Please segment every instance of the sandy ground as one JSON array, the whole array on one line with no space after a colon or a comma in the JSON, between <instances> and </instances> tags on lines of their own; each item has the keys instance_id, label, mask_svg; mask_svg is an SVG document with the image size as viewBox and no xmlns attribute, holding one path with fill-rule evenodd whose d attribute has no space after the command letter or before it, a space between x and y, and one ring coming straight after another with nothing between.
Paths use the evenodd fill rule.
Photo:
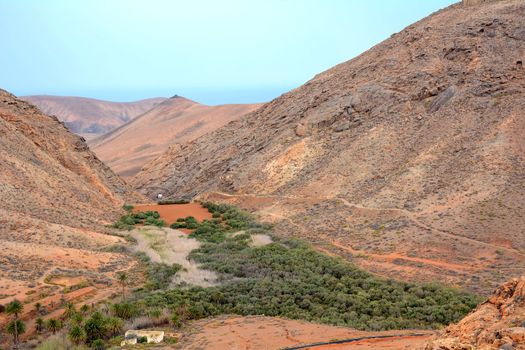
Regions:
<instances>
[{"instance_id":1,"label":"sandy ground","mask_svg":"<svg viewBox=\"0 0 525 350\"><path fill-rule=\"evenodd\" d=\"M158 228L149 226L135 229L130 232L130 235L136 239L139 244L134 248L138 251L143 251L155 262L170 264L176 263L182 266L183 270L177 273L173 281L174 284L191 284L205 287L214 285L217 279L217 275L213 271L203 270L194 262L187 258L189 253L193 250L199 248L200 244L197 240L188 237L185 233L169 228Z\"/></svg>"},{"instance_id":2,"label":"sandy ground","mask_svg":"<svg viewBox=\"0 0 525 350\"><path fill-rule=\"evenodd\" d=\"M264 234L255 234L251 236L252 243L251 241L251 246L258 247L263 246L269 244L273 242L272 238L268 235Z\"/></svg>"},{"instance_id":3,"label":"sandy ground","mask_svg":"<svg viewBox=\"0 0 525 350\"><path fill-rule=\"evenodd\" d=\"M166 221L168 225L173 223L179 218L184 218L190 216L192 216L199 221L206 219L211 219L212 215L207 209L202 207L199 203L190 203L186 204L160 205L157 204L139 205L134 206L133 212L146 211L158 211L162 219Z\"/></svg>"},{"instance_id":4,"label":"sandy ground","mask_svg":"<svg viewBox=\"0 0 525 350\"><path fill-rule=\"evenodd\" d=\"M354 350L377 349L414 349L424 344L433 333L426 331L400 331L378 332L365 332L347 328L316 324L308 322L261 316L250 316L246 317L234 316L221 317L196 321L192 323L189 330L185 332L177 346L171 347L172 349L227 350L274 350L282 348L357 337L378 335L395 334L424 333L429 336L410 337L406 336L376 340L365 340L347 344L329 345L308 348L312 349L350 349Z\"/></svg>"}]
</instances>

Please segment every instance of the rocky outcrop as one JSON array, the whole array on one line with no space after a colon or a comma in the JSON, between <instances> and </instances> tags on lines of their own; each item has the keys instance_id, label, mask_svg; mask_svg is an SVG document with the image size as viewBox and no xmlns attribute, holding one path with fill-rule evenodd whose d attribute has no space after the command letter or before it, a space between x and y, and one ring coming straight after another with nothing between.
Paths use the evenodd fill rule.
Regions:
<instances>
[{"instance_id":1,"label":"rocky outcrop","mask_svg":"<svg viewBox=\"0 0 525 350\"><path fill-rule=\"evenodd\" d=\"M410 279L441 280L486 293L520 272L515 267L524 265L525 197L525 138L525 71L523 67L525 44L523 25L525 2L516 0L502 0L470 6L452 5L410 26L352 60L340 64L316 76L305 84L264 105L256 111L192 142L183 143L145 166L131 183L149 197L161 192L168 196L207 196L216 192L225 193L224 198L261 214L265 219L277 222L277 230L285 234L305 237L346 257L355 252L352 258L364 267L386 276ZM396 253L399 258L385 259L385 253Z\"/></svg>"},{"instance_id":2,"label":"rocky outcrop","mask_svg":"<svg viewBox=\"0 0 525 350\"><path fill-rule=\"evenodd\" d=\"M489 299L480 305L470 314L457 324L448 327L435 339L426 346L425 350L463 350L478 349L482 350L497 349L511 350L516 349L525 349L525 276L506 283L499 287Z\"/></svg>"}]
</instances>

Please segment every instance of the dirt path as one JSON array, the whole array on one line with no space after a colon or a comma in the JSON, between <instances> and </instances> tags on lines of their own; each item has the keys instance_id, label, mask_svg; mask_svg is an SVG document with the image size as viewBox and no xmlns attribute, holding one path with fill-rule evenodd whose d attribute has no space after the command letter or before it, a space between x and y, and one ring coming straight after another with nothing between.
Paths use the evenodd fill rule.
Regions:
<instances>
[{"instance_id":1,"label":"dirt path","mask_svg":"<svg viewBox=\"0 0 525 350\"><path fill-rule=\"evenodd\" d=\"M386 349L394 349L413 348L408 346L420 345L422 341L426 341L433 334L427 333L415 333L411 334L376 335L374 335L347 339L309 344L283 348L282 350L304 350L313 349L317 350L340 349L351 349L355 350L360 349L375 349L379 348Z\"/></svg>"},{"instance_id":2,"label":"dirt path","mask_svg":"<svg viewBox=\"0 0 525 350\"><path fill-rule=\"evenodd\" d=\"M355 250L348 246L343 245L332 239L331 244L338 248L342 249L349 252L354 255L362 254L377 260L384 260L389 261L398 260L402 260L430 265L447 269L454 271L460 270L469 270L474 271L479 269L474 266L462 265L458 264L450 263L443 261L424 258L410 257L398 253L378 254L370 253L365 251Z\"/></svg>"},{"instance_id":3,"label":"dirt path","mask_svg":"<svg viewBox=\"0 0 525 350\"><path fill-rule=\"evenodd\" d=\"M130 235L136 239L138 244L135 248L136 251L141 251L147 254L153 262L171 264L178 264L182 266L183 270L177 273L173 281L174 284L185 283L204 287L216 285L217 275L212 271L201 269L198 264L188 259L188 256L191 251L200 247L200 243L196 240L187 236L183 232L169 228L159 228L148 226L137 228L130 231Z\"/></svg>"},{"instance_id":4,"label":"dirt path","mask_svg":"<svg viewBox=\"0 0 525 350\"><path fill-rule=\"evenodd\" d=\"M497 245L493 244L441 230L424 223L416 217L417 213L411 212L405 209L395 208L380 208L368 207L357 204L340 197L328 198L319 197L313 198L307 198L310 199L316 199L320 201L333 200L337 200L346 206L352 209L357 209L369 211L376 211L384 213L395 213L408 219L418 227L436 234L450 238L464 243L477 245L496 250L504 251L525 258L525 254L518 250L501 245ZM210 192L213 194L230 198L264 198L287 199L297 200L302 198L297 197L270 195L248 195L240 194L238 195L219 192ZM281 219L286 220L291 224L304 232L304 227L294 222L288 217L274 213L269 212L276 205L274 205L261 210L261 213Z\"/></svg>"},{"instance_id":5,"label":"dirt path","mask_svg":"<svg viewBox=\"0 0 525 350\"><path fill-rule=\"evenodd\" d=\"M303 346L301 349L325 350L332 349L370 350L375 349L387 349L392 350L413 349L422 345L434 333L423 331L404 331L366 332L344 327L340 327L311 323L306 321L292 320L274 317L258 316L222 316L215 318L211 318L192 322L189 328L185 330L179 344L172 348L190 350L274 350L287 348L291 349ZM340 339L351 339L360 338L352 343L340 344L326 344L322 346L311 346L315 343L329 342ZM389 338L365 339L361 337L385 337ZM415 333L423 335L419 336L408 336Z\"/></svg>"},{"instance_id":6,"label":"dirt path","mask_svg":"<svg viewBox=\"0 0 525 350\"><path fill-rule=\"evenodd\" d=\"M390 212L394 212L400 214L404 216L413 222L418 227L432 232L447 237L467 243L482 245L482 246L509 252L520 256L525 258L525 254L515 249L499 245L495 245L474 239L437 229L433 227L422 222L415 216L416 214L407 210L403 209L395 208L374 208L362 206L357 204L348 202L346 199L340 198L339 197L335 198L350 208L357 209L367 210L371 211Z\"/></svg>"}]
</instances>

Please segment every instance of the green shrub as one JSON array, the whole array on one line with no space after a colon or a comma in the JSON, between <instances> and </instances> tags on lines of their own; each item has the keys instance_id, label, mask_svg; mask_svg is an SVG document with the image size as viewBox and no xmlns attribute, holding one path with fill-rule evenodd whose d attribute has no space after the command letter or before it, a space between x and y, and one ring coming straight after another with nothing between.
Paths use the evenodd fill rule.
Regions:
<instances>
[{"instance_id":1,"label":"green shrub","mask_svg":"<svg viewBox=\"0 0 525 350\"><path fill-rule=\"evenodd\" d=\"M186 228L186 223L184 222L175 222L170 225L170 228L175 229Z\"/></svg>"},{"instance_id":2,"label":"green shrub","mask_svg":"<svg viewBox=\"0 0 525 350\"><path fill-rule=\"evenodd\" d=\"M97 339L93 341L91 345L91 348L95 350L105 350L106 348L104 341L101 339Z\"/></svg>"},{"instance_id":3,"label":"green shrub","mask_svg":"<svg viewBox=\"0 0 525 350\"><path fill-rule=\"evenodd\" d=\"M140 219L138 220L143 220L147 218L147 217L146 213L142 212L139 212L135 214L135 218Z\"/></svg>"},{"instance_id":4,"label":"green shrub","mask_svg":"<svg viewBox=\"0 0 525 350\"><path fill-rule=\"evenodd\" d=\"M131 212L134 208L134 206L133 205L125 204L124 204L122 208L126 211L129 212Z\"/></svg>"},{"instance_id":5,"label":"green shrub","mask_svg":"<svg viewBox=\"0 0 525 350\"><path fill-rule=\"evenodd\" d=\"M186 204L190 203L188 200L180 199L176 200L163 200L156 202L160 205L164 205L179 204Z\"/></svg>"},{"instance_id":6,"label":"green shrub","mask_svg":"<svg viewBox=\"0 0 525 350\"><path fill-rule=\"evenodd\" d=\"M147 343L147 337L143 336L137 338L137 343Z\"/></svg>"},{"instance_id":7,"label":"green shrub","mask_svg":"<svg viewBox=\"0 0 525 350\"><path fill-rule=\"evenodd\" d=\"M112 305L111 310L113 315L122 319L128 320L134 317L138 314L138 310L136 308L134 304L128 303L117 303Z\"/></svg>"},{"instance_id":8,"label":"green shrub","mask_svg":"<svg viewBox=\"0 0 525 350\"><path fill-rule=\"evenodd\" d=\"M149 262L146 274L148 279L148 282L145 289L153 290L164 289L168 288L171 283L173 277L176 273L182 269L182 266L178 264L174 264L170 265L163 263L155 263Z\"/></svg>"},{"instance_id":9,"label":"green shrub","mask_svg":"<svg viewBox=\"0 0 525 350\"><path fill-rule=\"evenodd\" d=\"M43 341L35 350L83 350L87 348L80 345L75 345L67 339L59 335L55 335Z\"/></svg>"},{"instance_id":10,"label":"green shrub","mask_svg":"<svg viewBox=\"0 0 525 350\"><path fill-rule=\"evenodd\" d=\"M160 227L164 227L166 225L165 221L160 219L160 214L156 211L148 211L135 213L128 212L128 214L121 216L118 221L117 221L111 226L118 229L123 229L130 230L136 225L140 224L147 225L151 225Z\"/></svg>"}]
</instances>

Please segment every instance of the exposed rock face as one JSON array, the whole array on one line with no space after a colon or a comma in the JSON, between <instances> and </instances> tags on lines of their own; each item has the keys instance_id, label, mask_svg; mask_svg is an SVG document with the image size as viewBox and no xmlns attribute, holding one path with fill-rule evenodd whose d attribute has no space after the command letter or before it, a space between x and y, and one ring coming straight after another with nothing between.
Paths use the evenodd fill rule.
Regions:
<instances>
[{"instance_id":1,"label":"exposed rock face","mask_svg":"<svg viewBox=\"0 0 525 350\"><path fill-rule=\"evenodd\" d=\"M46 114L51 115L55 115L73 132L89 139L106 133L120 126L151 109L166 99L164 98L154 98L131 102L113 102L81 97L59 96L26 96L21 98L39 107Z\"/></svg>"},{"instance_id":2,"label":"exposed rock face","mask_svg":"<svg viewBox=\"0 0 525 350\"><path fill-rule=\"evenodd\" d=\"M258 108L260 104L236 104L213 106L206 106L176 95L160 104L154 108L121 127L91 141L90 146L97 155L116 172L123 176L132 176L139 172L143 165L165 152L169 146L178 143L189 141L214 130Z\"/></svg>"},{"instance_id":3,"label":"exposed rock face","mask_svg":"<svg viewBox=\"0 0 525 350\"><path fill-rule=\"evenodd\" d=\"M33 218L74 227L93 227L100 223L113 219L124 202L129 201L133 202L140 199L130 188L92 153L82 138L69 132L62 123L55 118L45 115L32 105L19 99L3 90L0 90L0 199L0 211L12 212Z\"/></svg>"},{"instance_id":4,"label":"exposed rock face","mask_svg":"<svg viewBox=\"0 0 525 350\"><path fill-rule=\"evenodd\" d=\"M500 286L489 299L480 305L470 314L457 324L448 327L435 339L426 346L426 350L433 350L508 349L525 349L525 276L511 281Z\"/></svg>"},{"instance_id":5,"label":"exposed rock face","mask_svg":"<svg viewBox=\"0 0 525 350\"><path fill-rule=\"evenodd\" d=\"M159 191L176 197L191 195L233 201L279 223L277 229L286 234L303 236L346 257L352 256L363 267L386 276L413 279L436 279L487 292L503 281L522 272L518 267L524 263L525 169L525 69L524 1L510 0L467 6L456 4L412 25L357 57L320 74L302 86L266 104L256 111L208 135L181 145L148 164L132 183L146 195L153 196Z\"/></svg>"}]
</instances>

